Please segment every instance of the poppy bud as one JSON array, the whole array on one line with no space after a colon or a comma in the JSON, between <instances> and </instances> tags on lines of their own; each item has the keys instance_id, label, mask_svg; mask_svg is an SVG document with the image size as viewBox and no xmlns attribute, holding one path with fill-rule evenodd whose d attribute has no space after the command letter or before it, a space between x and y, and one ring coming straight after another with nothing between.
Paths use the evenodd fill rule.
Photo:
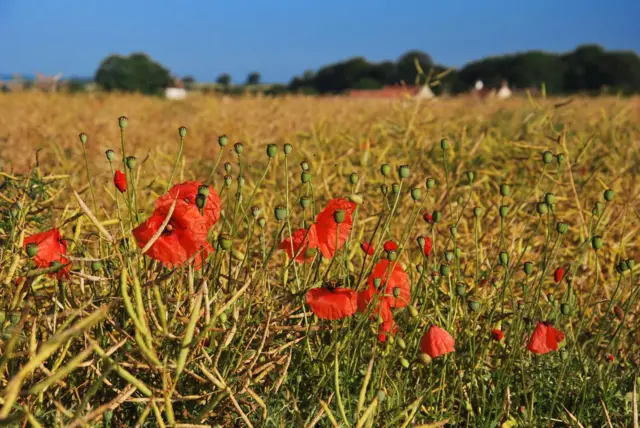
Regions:
<instances>
[{"instance_id":1,"label":"poppy bud","mask_svg":"<svg viewBox=\"0 0 640 428\"><path fill-rule=\"evenodd\" d=\"M307 196L302 196L300 199L300 204L303 209L307 209L311 204L311 198Z\"/></svg>"},{"instance_id":2,"label":"poppy bud","mask_svg":"<svg viewBox=\"0 0 640 428\"><path fill-rule=\"evenodd\" d=\"M261 217L257 219L257 222L260 227L263 228L265 227L266 221L264 217Z\"/></svg>"},{"instance_id":3,"label":"poppy bud","mask_svg":"<svg viewBox=\"0 0 640 428\"><path fill-rule=\"evenodd\" d=\"M405 179L409 177L410 173L410 169L408 165L401 165L398 169L398 174L401 179Z\"/></svg>"},{"instance_id":4,"label":"poppy bud","mask_svg":"<svg viewBox=\"0 0 640 428\"><path fill-rule=\"evenodd\" d=\"M300 163L300 166L302 170L303 171L308 171L310 168L308 161L304 160Z\"/></svg>"},{"instance_id":5,"label":"poppy bud","mask_svg":"<svg viewBox=\"0 0 640 428\"><path fill-rule=\"evenodd\" d=\"M26 249L27 255L31 258L32 258L36 257L39 248L37 243L33 242L26 244Z\"/></svg>"},{"instance_id":6,"label":"poppy bud","mask_svg":"<svg viewBox=\"0 0 640 428\"><path fill-rule=\"evenodd\" d=\"M466 288L464 284L458 284L456 288L456 294L457 296L462 297L466 295Z\"/></svg>"},{"instance_id":7,"label":"poppy bud","mask_svg":"<svg viewBox=\"0 0 640 428\"><path fill-rule=\"evenodd\" d=\"M561 313L564 315L569 315L571 311L571 309L570 305L566 303L562 303L561 306Z\"/></svg>"},{"instance_id":8,"label":"poppy bud","mask_svg":"<svg viewBox=\"0 0 640 428\"><path fill-rule=\"evenodd\" d=\"M346 216L346 212L343 210L336 210L334 213L334 221L339 224L343 223L345 220Z\"/></svg>"},{"instance_id":9,"label":"poppy bud","mask_svg":"<svg viewBox=\"0 0 640 428\"><path fill-rule=\"evenodd\" d=\"M227 251L231 249L232 245L232 237L226 234L221 234L218 238L219 244L220 242L220 247L225 251Z\"/></svg>"},{"instance_id":10,"label":"poppy bud","mask_svg":"<svg viewBox=\"0 0 640 428\"><path fill-rule=\"evenodd\" d=\"M451 226L449 229L452 236L455 237L457 236L457 228L455 226Z\"/></svg>"},{"instance_id":11,"label":"poppy bud","mask_svg":"<svg viewBox=\"0 0 640 428\"><path fill-rule=\"evenodd\" d=\"M556 283L560 283L562 280L564 276L564 270L562 267L558 267L554 272L554 280Z\"/></svg>"},{"instance_id":12,"label":"poppy bud","mask_svg":"<svg viewBox=\"0 0 640 428\"><path fill-rule=\"evenodd\" d=\"M446 138L442 138L440 143L442 150L447 150L449 146L448 140Z\"/></svg>"},{"instance_id":13,"label":"poppy bud","mask_svg":"<svg viewBox=\"0 0 640 428\"><path fill-rule=\"evenodd\" d=\"M205 206L206 200L206 196L202 194L198 193L196 196L195 200L196 206L200 209L201 209Z\"/></svg>"},{"instance_id":14,"label":"poppy bud","mask_svg":"<svg viewBox=\"0 0 640 428\"><path fill-rule=\"evenodd\" d=\"M79 138L80 140L83 145L86 144L88 138L86 132L85 134L84 132L79 134Z\"/></svg>"},{"instance_id":15,"label":"poppy bud","mask_svg":"<svg viewBox=\"0 0 640 428\"><path fill-rule=\"evenodd\" d=\"M389 177L391 173L391 167L390 165L385 163L386 164L381 165L381 172L384 177Z\"/></svg>"},{"instance_id":16,"label":"poppy bud","mask_svg":"<svg viewBox=\"0 0 640 428\"><path fill-rule=\"evenodd\" d=\"M397 335L396 340L398 345L402 350L406 349L406 344L402 337L398 336Z\"/></svg>"},{"instance_id":17,"label":"poppy bud","mask_svg":"<svg viewBox=\"0 0 640 428\"><path fill-rule=\"evenodd\" d=\"M232 181L232 177L229 175L225 175L224 178L224 183L227 188L229 188L231 185Z\"/></svg>"},{"instance_id":18,"label":"poppy bud","mask_svg":"<svg viewBox=\"0 0 640 428\"><path fill-rule=\"evenodd\" d=\"M455 247L453 252L455 256L459 258L461 256L462 252L460 248L459 247Z\"/></svg>"},{"instance_id":19,"label":"poppy bud","mask_svg":"<svg viewBox=\"0 0 640 428\"><path fill-rule=\"evenodd\" d=\"M545 151L542 155L542 159L544 164L548 164L552 162L553 158L553 153L549 151Z\"/></svg>"},{"instance_id":20,"label":"poppy bud","mask_svg":"<svg viewBox=\"0 0 640 428\"><path fill-rule=\"evenodd\" d=\"M614 197L614 194L613 190L609 189L606 189L604 193L604 199L608 202L612 201Z\"/></svg>"},{"instance_id":21,"label":"poppy bud","mask_svg":"<svg viewBox=\"0 0 640 428\"><path fill-rule=\"evenodd\" d=\"M118 170L117 170L114 175L114 182L116 189L122 193L124 193L125 192L127 187L126 176L122 171Z\"/></svg>"},{"instance_id":22,"label":"poppy bud","mask_svg":"<svg viewBox=\"0 0 640 428\"><path fill-rule=\"evenodd\" d=\"M93 273L96 273L102 270L102 265L101 261L96 260L91 262L91 269Z\"/></svg>"},{"instance_id":23,"label":"poppy bud","mask_svg":"<svg viewBox=\"0 0 640 428\"><path fill-rule=\"evenodd\" d=\"M400 190L400 185L397 183L393 183L392 186L392 191L393 195L398 195Z\"/></svg>"},{"instance_id":24,"label":"poppy bud","mask_svg":"<svg viewBox=\"0 0 640 428\"><path fill-rule=\"evenodd\" d=\"M560 234L566 234L568 230L568 226L566 223L562 222L558 222L556 225L557 232Z\"/></svg>"},{"instance_id":25,"label":"poppy bud","mask_svg":"<svg viewBox=\"0 0 640 428\"><path fill-rule=\"evenodd\" d=\"M396 298L398 298L400 295L401 289L398 287L394 287L392 291L393 296Z\"/></svg>"},{"instance_id":26,"label":"poppy bud","mask_svg":"<svg viewBox=\"0 0 640 428\"><path fill-rule=\"evenodd\" d=\"M128 127L128 119L126 116L123 116L119 117L118 121L120 129L123 130Z\"/></svg>"},{"instance_id":27,"label":"poppy bud","mask_svg":"<svg viewBox=\"0 0 640 428\"><path fill-rule=\"evenodd\" d=\"M425 366L428 366L431 362L431 358L428 354L424 353L420 353L417 358L417 361L421 364Z\"/></svg>"},{"instance_id":28,"label":"poppy bud","mask_svg":"<svg viewBox=\"0 0 640 428\"><path fill-rule=\"evenodd\" d=\"M470 183L472 183L473 182L475 177L475 173L471 171L468 171L466 174L467 177Z\"/></svg>"},{"instance_id":29,"label":"poppy bud","mask_svg":"<svg viewBox=\"0 0 640 428\"><path fill-rule=\"evenodd\" d=\"M228 316L225 311L220 314L220 320L222 324L225 324L228 320Z\"/></svg>"},{"instance_id":30,"label":"poppy bud","mask_svg":"<svg viewBox=\"0 0 640 428\"><path fill-rule=\"evenodd\" d=\"M626 261L620 261L617 265L616 267L617 271L621 274L625 272L629 269L627 264Z\"/></svg>"},{"instance_id":31,"label":"poppy bud","mask_svg":"<svg viewBox=\"0 0 640 428\"><path fill-rule=\"evenodd\" d=\"M599 250L603 245L603 239L599 236L594 236L592 239L592 248L595 250Z\"/></svg>"},{"instance_id":32,"label":"poppy bud","mask_svg":"<svg viewBox=\"0 0 640 428\"><path fill-rule=\"evenodd\" d=\"M357 204L361 204L363 203L363 199L360 195L356 194L351 194L353 195L349 195L348 199L352 202L356 203Z\"/></svg>"},{"instance_id":33,"label":"poppy bud","mask_svg":"<svg viewBox=\"0 0 640 428\"><path fill-rule=\"evenodd\" d=\"M180 137L183 138L186 136L187 132L187 128L184 126L182 126L178 128L178 132Z\"/></svg>"},{"instance_id":34,"label":"poppy bud","mask_svg":"<svg viewBox=\"0 0 640 428\"><path fill-rule=\"evenodd\" d=\"M357 184L358 180L359 182L359 177L357 173L354 172L350 174L349 179L350 183L353 185Z\"/></svg>"},{"instance_id":35,"label":"poppy bud","mask_svg":"<svg viewBox=\"0 0 640 428\"><path fill-rule=\"evenodd\" d=\"M399 361L403 368L407 369L409 368L409 363L404 357L400 357Z\"/></svg>"},{"instance_id":36,"label":"poppy bud","mask_svg":"<svg viewBox=\"0 0 640 428\"><path fill-rule=\"evenodd\" d=\"M126 165L129 170L131 170L135 169L136 165L136 157L132 156L128 156L126 159Z\"/></svg>"},{"instance_id":37,"label":"poppy bud","mask_svg":"<svg viewBox=\"0 0 640 428\"><path fill-rule=\"evenodd\" d=\"M202 185L198 186L198 194L201 194L205 196L206 197L208 196L210 191L209 186L205 185Z\"/></svg>"},{"instance_id":38,"label":"poppy bud","mask_svg":"<svg viewBox=\"0 0 640 428\"><path fill-rule=\"evenodd\" d=\"M556 159L559 166L560 166L564 163L565 157L565 155L561 153L560 153L556 155Z\"/></svg>"},{"instance_id":39,"label":"poppy bud","mask_svg":"<svg viewBox=\"0 0 640 428\"><path fill-rule=\"evenodd\" d=\"M555 200L555 197L553 193L546 193L544 197L544 201L549 205L553 204Z\"/></svg>"},{"instance_id":40,"label":"poppy bud","mask_svg":"<svg viewBox=\"0 0 640 428\"><path fill-rule=\"evenodd\" d=\"M618 306L616 306L618 305L614 306L614 311L615 315L618 320L623 321L625 317L624 311Z\"/></svg>"},{"instance_id":41,"label":"poppy bud","mask_svg":"<svg viewBox=\"0 0 640 428\"><path fill-rule=\"evenodd\" d=\"M444 276L448 276L450 273L450 267L448 264L442 263L440 266L440 274Z\"/></svg>"},{"instance_id":42,"label":"poppy bud","mask_svg":"<svg viewBox=\"0 0 640 428\"><path fill-rule=\"evenodd\" d=\"M501 205L499 209L500 218L501 217L503 218L507 216L509 209L510 208L506 205Z\"/></svg>"},{"instance_id":43,"label":"poppy bud","mask_svg":"<svg viewBox=\"0 0 640 428\"><path fill-rule=\"evenodd\" d=\"M113 161L115 158L115 154L114 150L110 149L109 149L105 151L106 158L107 158L109 162Z\"/></svg>"},{"instance_id":44,"label":"poppy bud","mask_svg":"<svg viewBox=\"0 0 640 428\"><path fill-rule=\"evenodd\" d=\"M596 214L600 214L602 211L602 203L598 201L594 205L594 209L596 212Z\"/></svg>"},{"instance_id":45,"label":"poppy bud","mask_svg":"<svg viewBox=\"0 0 640 428\"><path fill-rule=\"evenodd\" d=\"M384 196L385 195L388 193L388 186L386 184L382 184L380 186L381 192Z\"/></svg>"},{"instance_id":46,"label":"poppy bud","mask_svg":"<svg viewBox=\"0 0 640 428\"><path fill-rule=\"evenodd\" d=\"M380 287L381 283L381 278L377 277L375 279L374 277L373 284L376 289L378 289Z\"/></svg>"},{"instance_id":47,"label":"poppy bud","mask_svg":"<svg viewBox=\"0 0 640 428\"><path fill-rule=\"evenodd\" d=\"M303 171L301 174L301 182L303 183L307 183L311 181L312 177L311 173L310 173L307 171Z\"/></svg>"},{"instance_id":48,"label":"poppy bud","mask_svg":"<svg viewBox=\"0 0 640 428\"><path fill-rule=\"evenodd\" d=\"M426 241L424 236L418 236L417 238L417 242L421 249L422 248L423 248L425 244Z\"/></svg>"},{"instance_id":49,"label":"poppy bud","mask_svg":"<svg viewBox=\"0 0 640 428\"><path fill-rule=\"evenodd\" d=\"M284 220L285 219L287 215L287 208L281 205L279 205L275 207L274 214L276 219L280 221Z\"/></svg>"},{"instance_id":50,"label":"poppy bud","mask_svg":"<svg viewBox=\"0 0 640 428\"><path fill-rule=\"evenodd\" d=\"M475 217L478 218L482 215L482 208L478 207L475 207L473 211Z\"/></svg>"},{"instance_id":51,"label":"poppy bud","mask_svg":"<svg viewBox=\"0 0 640 428\"><path fill-rule=\"evenodd\" d=\"M240 142L236 142L234 145L234 150L237 155L239 155L242 153L243 149L243 144Z\"/></svg>"},{"instance_id":52,"label":"poppy bud","mask_svg":"<svg viewBox=\"0 0 640 428\"><path fill-rule=\"evenodd\" d=\"M503 266L507 266L508 265L509 257L507 253L505 252L501 252L499 255L499 257L500 261Z\"/></svg>"},{"instance_id":53,"label":"poppy bud","mask_svg":"<svg viewBox=\"0 0 640 428\"><path fill-rule=\"evenodd\" d=\"M225 134L218 136L218 143L223 149L228 143L228 138Z\"/></svg>"},{"instance_id":54,"label":"poppy bud","mask_svg":"<svg viewBox=\"0 0 640 428\"><path fill-rule=\"evenodd\" d=\"M227 162L225 162L224 167L225 172L228 174L231 172L232 167L231 163Z\"/></svg>"},{"instance_id":55,"label":"poppy bud","mask_svg":"<svg viewBox=\"0 0 640 428\"><path fill-rule=\"evenodd\" d=\"M414 202L415 201L419 201L421 198L421 189L416 187L411 189L411 196Z\"/></svg>"},{"instance_id":56,"label":"poppy bud","mask_svg":"<svg viewBox=\"0 0 640 428\"><path fill-rule=\"evenodd\" d=\"M629 269L633 269L633 268L635 264L635 260L633 259L628 259L627 261L626 259L627 266L628 264Z\"/></svg>"},{"instance_id":57,"label":"poppy bud","mask_svg":"<svg viewBox=\"0 0 640 428\"><path fill-rule=\"evenodd\" d=\"M390 261L395 261L397 258L397 252L394 250L392 250L387 252L387 259Z\"/></svg>"},{"instance_id":58,"label":"poppy bud","mask_svg":"<svg viewBox=\"0 0 640 428\"><path fill-rule=\"evenodd\" d=\"M447 262L451 262L453 260L454 256L453 252L449 251L448 250L445 254L445 260L446 258Z\"/></svg>"},{"instance_id":59,"label":"poppy bud","mask_svg":"<svg viewBox=\"0 0 640 428\"><path fill-rule=\"evenodd\" d=\"M523 269L526 275L531 275L533 271L533 267L534 267L532 262L527 261L527 262L524 263Z\"/></svg>"},{"instance_id":60,"label":"poppy bud","mask_svg":"<svg viewBox=\"0 0 640 428\"><path fill-rule=\"evenodd\" d=\"M550 303L554 303L555 301L555 297L552 293L548 293L547 295L547 299L548 299Z\"/></svg>"},{"instance_id":61,"label":"poppy bud","mask_svg":"<svg viewBox=\"0 0 640 428\"><path fill-rule=\"evenodd\" d=\"M384 390L380 389L382 390L378 390L377 394L377 398L379 402L383 402L386 398L386 394L385 394Z\"/></svg>"},{"instance_id":62,"label":"poppy bud","mask_svg":"<svg viewBox=\"0 0 640 428\"><path fill-rule=\"evenodd\" d=\"M436 186L436 182L435 179L431 178L428 178L426 181L426 185L427 189L431 190L432 189Z\"/></svg>"},{"instance_id":63,"label":"poppy bud","mask_svg":"<svg viewBox=\"0 0 640 428\"><path fill-rule=\"evenodd\" d=\"M418 313L417 309L412 305L409 305L408 308L409 313L412 318L417 318L419 314Z\"/></svg>"},{"instance_id":64,"label":"poppy bud","mask_svg":"<svg viewBox=\"0 0 640 428\"><path fill-rule=\"evenodd\" d=\"M62 263L60 262L61 261L55 260L50 263L50 267L55 269L58 270L62 267Z\"/></svg>"},{"instance_id":65,"label":"poppy bud","mask_svg":"<svg viewBox=\"0 0 640 428\"><path fill-rule=\"evenodd\" d=\"M500 194L504 197L509 196L510 194L510 186L507 184L501 184L500 187Z\"/></svg>"},{"instance_id":66,"label":"poppy bud","mask_svg":"<svg viewBox=\"0 0 640 428\"><path fill-rule=\"evenodd\" d=\"M469 300L468 303L469 309L474 312L479 310L481 306L479 302L471 300Z\"/></svg>"},{"instance_id":67,"label":"poppy bud","mask_svg":"<svg viewBox=\"0 0 640 428\"><path fill-rule=\"evenodd\" d=\"M418 273L422 274L424 270L423 266L421 265L416 265L416 269L418 272Z\"/></svg>"},{"instance_id":68,"label":"poppy bud","mask_svg":"<svg viewBox=\"0 0 640 428\"><path fill-rule=\"evenodd\" d=\"M432 215L432 218L434 223L438 223L442 218L442 213L438 211L434 211Z\"/></svg>"},{"instance_id":69,"label":"poppy bud","mask_svg":"<svg viewBox=\"0 0 640 428\"><path fill-rule=\"evenodd\" d=\"M548 205L544 202L538 202L536 206L536 211L537 209L538 214L543 215L547 213L548 209Z\"/></svg>"},{"instance_id":70,"label":"poppy bud","mask_svg":"<svg viewBox=\"0 0 640 428\"><path fill-rule=\"evenodd\" d=\"M244 186L245 182L245 180L243 176L238 176L237 181L239 189L240 188L242 188Z\"/></svg>"}]
</instances>

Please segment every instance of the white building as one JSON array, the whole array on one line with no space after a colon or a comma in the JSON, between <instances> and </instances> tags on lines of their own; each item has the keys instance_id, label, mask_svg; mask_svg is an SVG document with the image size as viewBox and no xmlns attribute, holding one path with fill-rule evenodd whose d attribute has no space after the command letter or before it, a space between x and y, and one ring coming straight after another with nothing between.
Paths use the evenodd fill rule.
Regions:
<instances>
[{"instance_id":1,"label":"white building","mask_svg":"<svg viewBox=\"0 0 640 428\"><path fill-rule=\"evenodd\" d=\"M502 83L501 87L497 93L497 97L500 99L506 99L511 97L512 96L512 92L509 87L507 82L506 81L502 81Z\"/></svg>"}]
</instances>

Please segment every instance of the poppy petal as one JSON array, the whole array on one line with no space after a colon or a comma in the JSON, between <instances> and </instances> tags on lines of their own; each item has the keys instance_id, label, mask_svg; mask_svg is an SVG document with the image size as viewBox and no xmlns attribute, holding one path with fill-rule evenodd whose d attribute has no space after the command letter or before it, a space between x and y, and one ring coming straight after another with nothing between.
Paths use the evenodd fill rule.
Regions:
<instances>
[{"instance_id":1,"label":"poppy petal","mask_svg":"<svg viewBox=\"0 0 640 428\"><path fill-rule=\"evenodd\" d=\"M306 293L306 301L315 315L322 319L333 320L344 318L353 315L357 309L357 294L355 290L344 288L336 288L332 290L320 287L311 289Z\"/></svg>"}]
</instances>

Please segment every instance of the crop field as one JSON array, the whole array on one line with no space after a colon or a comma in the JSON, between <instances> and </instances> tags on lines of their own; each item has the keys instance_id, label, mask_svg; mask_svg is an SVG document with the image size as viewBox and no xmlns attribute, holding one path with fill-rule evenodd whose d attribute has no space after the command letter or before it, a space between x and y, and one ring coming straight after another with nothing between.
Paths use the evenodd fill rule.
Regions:
<instances>
[{"instance_id":1,"label":"crop field","mask_svg":"<svg viewBox=\"0 0 640 428\"><path fill-rule=\"evenodd\" d=\"M179 103L142 95L0 93L0 425L20 427L202 427L206 426L301 427L498 427L591 426L637 427L640 356L640 98L582 97L556 99L516 97L505 101L464 97L418 102L414 100L358 100L340 97L226 98L197 95Z\"/></svg>"}]
</instances>

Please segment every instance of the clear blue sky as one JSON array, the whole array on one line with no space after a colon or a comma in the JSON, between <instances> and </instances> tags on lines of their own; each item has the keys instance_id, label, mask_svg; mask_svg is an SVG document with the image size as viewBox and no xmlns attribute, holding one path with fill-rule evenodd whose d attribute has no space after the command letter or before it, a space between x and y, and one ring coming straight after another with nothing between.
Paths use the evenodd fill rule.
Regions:
<instances>
[{"instance_id":1,"label":"clear blue sky","mask_svg":"<svg viewBox=\"0 0 640 428\"><path fill-rule=\"evenodd\" d=\"M142 50L180 76L192 74L200 81L213 81L221 72L229 72L235 82L244 81L250 71L260 71L265 82L286 82L295 74L352 56L363 56L372 61L395 59L409 49L425 50L438 63L456 67L485 56L534 49L561 52L570 50L582 43L599 43L608 49L640 51L640 0L576 0L504 1L442 0L438 1L346 0L303 1L297 0L182 0L128 0L0 0L0 73L36 73L92 76L102 59L112 53L126 54Z\"/></svg>"}]
</instances>

